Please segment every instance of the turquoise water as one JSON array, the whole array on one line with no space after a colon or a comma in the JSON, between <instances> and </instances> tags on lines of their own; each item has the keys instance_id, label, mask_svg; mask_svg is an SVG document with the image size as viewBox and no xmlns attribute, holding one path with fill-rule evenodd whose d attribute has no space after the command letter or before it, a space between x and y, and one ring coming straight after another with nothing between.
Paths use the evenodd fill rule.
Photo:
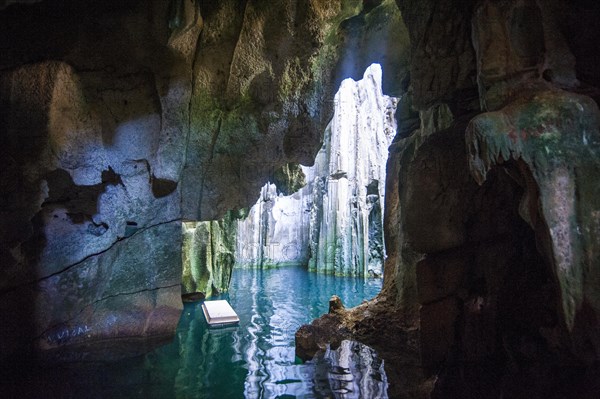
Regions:
<instances>
[{"instance_id":1,"label":"turquoise water","mask_svg":"<svg viewBox=\"0 0 600 399\"><path fill-rule=\"evenodd\" d=\"M340 296L346 306L354 306L376 295L381 289L381 280L332 277L308 272L299 267L265 270L236 269L233 274L230 293L213 299L228 299L240 318L240 327L217 330L207 328L199 303L186 304L174 341L143 357L143 380L138 384L132 381L132 391L125 396L168 398L310 398L336 396L330 391L340 387L335 380L347 381L350 368L355 371L373 360L354 360L341 371L338 356L334 353L319 361L302 364L294 356L294 334L298 327L327 312L329 298L334 294ZM362 377L362 384L369 385L371 376ZM375 376L375 383L381 383L382 376ZM359 353L359 347L351 347L352 353Z\"/></svg>"},{"instance_id":2,"label":"turquoise water","mask_svg":"<svg viewBox=\"0 0 600 399\"><path fill-rule=\"evenodd\" d=\"M339 349L327 351L312 361L303 364L295 358L294 335L298 328L327 312L329 298L334 294L340 296L347 307L354 306L375 296L381 289L381 280L345 278L309 273L301 268L290 267L270 270L234 269L229 295L223 295L213 299L228 299L240 318L240 326L223 329L209 329L201 310L201 303L186 304L173 341L142 356L104 363L77 363L66 368L59 366L32 371L11 388L16 394L2 397L29 398L145 398L167 399L290 398L387 398L387 382L382 362L373 350L357 342L343 341Z\"/></svg>"}]
</instances>

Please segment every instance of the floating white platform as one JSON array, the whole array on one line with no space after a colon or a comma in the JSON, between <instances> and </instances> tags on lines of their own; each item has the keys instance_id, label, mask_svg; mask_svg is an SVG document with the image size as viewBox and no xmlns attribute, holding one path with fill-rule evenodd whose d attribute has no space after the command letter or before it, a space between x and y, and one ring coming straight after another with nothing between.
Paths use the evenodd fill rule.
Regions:
<instances>
[{"instance_id":1,"label":"floating white platform","mask_svg":"<svg viewBox=\"0 0 600 399\"><path fill-rule=\"evenodd\" d=\"M204 301L202 305L202 309L207 322L212 327L227 326L239 323L239 317L228 302L225 300L214 300L212 301Z\"/></svg>"}]
</instances>

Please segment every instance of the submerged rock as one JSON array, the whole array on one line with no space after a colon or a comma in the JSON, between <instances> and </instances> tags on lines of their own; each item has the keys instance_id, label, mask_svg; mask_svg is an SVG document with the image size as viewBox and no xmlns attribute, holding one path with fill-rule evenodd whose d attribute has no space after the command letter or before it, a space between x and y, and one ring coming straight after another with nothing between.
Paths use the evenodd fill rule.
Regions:
<instances>
[{"instance_id":1,"label":"submerged rock","mask_svg":"<svg viewBox=\"0 0 600 399\"><path fill-rule=\"evenodd\" d=\"M324 351L330 344L336 349L343 340L352 338L351 331L342 325L343 319L341 314L337 314L329 313L316 320L312 324L302 326L295 332L295 346L296 356L305 361L310 360L320 351Z\"/></svg>"},{"instance_id":2,"label":"submerged rock","mask_svg":"<svg viewBox=\"0 0 600 399\"><path fill-rule=\"evenodd\" d=\"M185 302L198 302L203 301L206 297L205 293L199 292L190 292L192 293L188 293L182 294L182 301Z\"/></svg>"}]
</instances>

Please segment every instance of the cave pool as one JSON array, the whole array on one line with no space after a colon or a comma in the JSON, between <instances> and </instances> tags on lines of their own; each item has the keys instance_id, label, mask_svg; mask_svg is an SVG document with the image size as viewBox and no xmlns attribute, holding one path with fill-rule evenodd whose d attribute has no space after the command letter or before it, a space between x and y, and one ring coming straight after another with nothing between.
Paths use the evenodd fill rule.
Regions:
<instances>
[{"instance_id":1,"label":"cave pool","mask_svg":"<svg viewBox=\"0 0 600 399\"><path fill-rule=\"evenodd\" d=\"M234 269L229 293L211 299L227 299L241 318L239 326L222 329L209 329L201 310L201 303L186 303L173 341L143 356L111 365L104 374L107 381L96 393L104 397L149 398L316 398L338 397L351 398L385 398L387 384L381 361L371 349L360 344L345 341L341 348L313 361L302 364L294 355L294 334L299 327L327 312L329 298L334 294L340 296L347 307L354 306L375 296L381 290L381 279L369 279L340 277L311 273L300 267L287 267L276 269ZM346 356L339 356L340 349L346 351Z\"/></svg>"}]
</instances>

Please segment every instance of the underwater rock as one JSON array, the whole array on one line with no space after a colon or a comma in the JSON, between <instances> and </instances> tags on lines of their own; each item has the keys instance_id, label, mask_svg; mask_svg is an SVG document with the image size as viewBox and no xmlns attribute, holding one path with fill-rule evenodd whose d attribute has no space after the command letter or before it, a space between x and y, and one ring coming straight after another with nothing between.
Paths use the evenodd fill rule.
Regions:
<instances>
[{"instance_id":1,"label":"underwater rock","mask_svg":"<svg viewBox=\"0 0 600 399\"><path fill-rule=\"evenodd\" d=\"M182 294L182 301L185 302L198 302L203 301L206 297L204 293L200 292L190 292L192 293L188 293Z\"/></svg>"}]
</instances>

